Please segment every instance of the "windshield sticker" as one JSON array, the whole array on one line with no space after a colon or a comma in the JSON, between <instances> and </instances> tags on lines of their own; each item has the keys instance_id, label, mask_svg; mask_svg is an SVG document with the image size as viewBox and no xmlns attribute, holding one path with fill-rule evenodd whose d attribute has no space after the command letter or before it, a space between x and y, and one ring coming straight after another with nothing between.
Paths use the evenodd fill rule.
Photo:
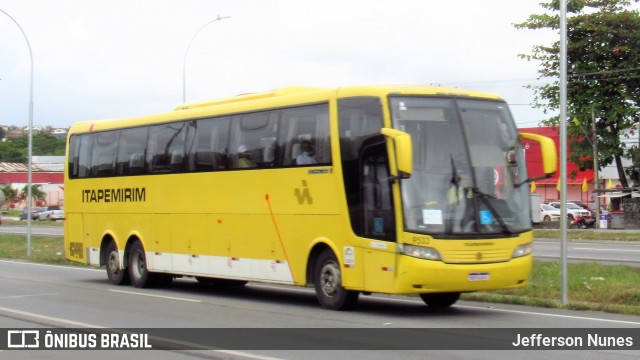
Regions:
<instances>
[{"instance_id":1,"label":"windshield sticker","mask_svg":"<svg viewBox=\"0 0 640 360\"><path fill-rule=\"evenodd\" d=\"M443 220L442 210L436 209L423 209L423 223L426 225L441 225L444 223Z\"/></svg>"},{"instance_id":2,"label":"windshield sticker","mask_svg":"<svg viewBox=\"0 0 640 360\"><path fill-rule=\"evenodd\" d=\"M402 111L407 110L405 103L402 101L400 101L399 104L399 110Z\"/></svg>"},{"instance_id":3,"label":"windshield sticker","mask_svg":"<svg viewBox=\"0 0 640 360\"><path fill-rule=\"evenodd\" d=\"M481 210L479 213L480 217L480 221L482 225L489 225L493 223L493 219L490 210Z\"/></svg>"}]
</instances>

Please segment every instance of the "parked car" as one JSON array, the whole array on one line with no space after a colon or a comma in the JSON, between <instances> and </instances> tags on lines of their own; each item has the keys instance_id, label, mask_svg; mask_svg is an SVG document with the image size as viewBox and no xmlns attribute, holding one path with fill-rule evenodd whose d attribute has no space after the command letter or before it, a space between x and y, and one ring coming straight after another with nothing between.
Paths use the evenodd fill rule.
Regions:
<instances>
[{"instance_id":1,"label":"parked car","mask_svg":"<svg viewBox=\"0 0 640 360\"><path fill-rule=\"evenodd\" d=\"M541 204L540 206L541 216L540 218L544 221L558 221L560 218L560 209L558 209L550 205L546 204Z\"/></svg>"},{"instance_id":2,"label":"parked car","mask_svg":"<svg viewBox=\"0 0 640 360\"><path fill-rule=\"evenodd\" d=\"M64 212L59 206L48 206L46 209L38 214L38 219L41 220L50 220L54 221L57 220L64 220L65 217Z\"/></svg>"},{"instance_id":3,"label":"parked car","mask_svg":"<svg viewBox=\"0 0 640 360\"><path fill-rule=\"evenodd\" d=\"M39 213L47 209L43 207L32 207L31 210L32 210L31 219L34 220L38 219L39 215ZM27 216L28 210L26 207L25 209L23 209L19 217L20 220L27 220L28 214Z\"/></svg>"},{"instance_id":4,"label":"parked car","mask_svg":"<svg viewBox=\"0 0 640 360\"><path fill-rule=\"evenodd\" d=\"M572 203L577 205L582 208L588 210L590 210L589 205L587 203L580 201L569 200L568 203Z\"/></svg>"},{"instance_id":5,"label":"parked car","mask_svg":"<svg viewBox=\"0 0 640 360\"><path fill-rule=\"evenodd\" d=\"M589 209L593 217L595 218L596 214L596 204L594 203L589 203ZM600 215L606 215L608 220L610 217L610 212L606 210L607 209L603 206L600 206Z\"/></svg>"},{"instance_id":6,"label":"parked car","mask_svg":"<svg viewBox=\"0 0 640 360\"><path fill-rule=\"evenodd\" d=\"M567 218L572 221L575 217L580 216L586 218L591 218L591 212L571 202L567 202L566 204ZM560 209L560 202L552 202L548 204L558 209Z\"/></svg>"}]
</instances>

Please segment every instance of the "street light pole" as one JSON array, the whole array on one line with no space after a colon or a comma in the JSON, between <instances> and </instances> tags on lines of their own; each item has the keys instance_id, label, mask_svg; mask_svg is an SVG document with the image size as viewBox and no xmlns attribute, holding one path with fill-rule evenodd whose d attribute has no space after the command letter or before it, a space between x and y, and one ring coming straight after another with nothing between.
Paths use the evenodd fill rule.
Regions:
<instances>
[{"instance_id":1,"label":"street light pole","mask_svg":"<svg viewBox=\"0 0 640 360\"><path fill-rule=\"evenodd\" d=\"M593 161L594 173L595 199L596 211L595 217L596 223L596 228L599 228L600 209L599 186L599 162L598 155L597 136L596 129L595 110L592 106L591 113L592 126L593 138L593 149L594 157Z\"/></svg>"},{"instance_id":2,"label":"street light pole","mask_svg":"<svg viewBox=\"0 0 640 360\"><path fill-rule=\"evenodd\" d=\"M186 50L183 61L183 95L182 99L184 104L186 101L186 67L187 57L192 44L198 34L208 25L221 20L226 19L231 17L227 16L222 17L218 15L214 20L210 21L202 26L198 30L193 36L190 41Z\"/></svg>"},{"instance_id":3,"label":"street light pole","mask_svg":"<svg viewBox=\"0 0 640 360\"><path fill-rule=\"evenodd\" d=\"M569 304L568 289L568 277L567 252L568 248L567 243L567 213L566 209L567 173L567 110L567 9L567 0L560 0L560 51L559 55L560 65L560 91L559 95L560 99L560 119L559 123L560 131L560 179L562 180L560 192L561 208L561 220L560 222L561 236L561 302L563 306Z\"/></svg>"},{"instance_id":4,"label":"street light pole","mask_svg":"<svg viewBox=\"0 0 640 360\"><path fill-rule=\"evenodd\" d=\"M30 84L29 107L28 141L28 157L27 200L27 256L30 257L31 253L31 225L32 219L31 215L32 211L32 206L31 202L32 196L32 141L33 115L33 57L31 47L28 38L20 25L13 17L6 12L0 9L0 11L9 17L17 26L23 35L28 47L30 59Z\"/></svg>"}]
</instances>

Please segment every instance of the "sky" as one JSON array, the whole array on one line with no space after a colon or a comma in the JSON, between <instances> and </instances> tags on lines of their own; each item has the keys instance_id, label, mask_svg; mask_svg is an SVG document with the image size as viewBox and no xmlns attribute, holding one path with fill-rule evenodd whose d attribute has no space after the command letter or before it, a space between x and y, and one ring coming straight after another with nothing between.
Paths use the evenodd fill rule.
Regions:
<instances>
[{"instance_id":1,"label":"sky","mask_svg":"<svg viewBox=\"0 0 640 360\"><path fill-rule=\"evenodd\" d=\"M27 36L33 55L33 125L67 127L77 121L121 118L171 111L183 101L183 69L185 69L186 102L195 102L291 86L335 86L397 84L438 85L496 93L507 101L519 127L532 127L552 115L531 106L535 94L526 85L538 84L538 62L519 59L518 54L530 54L534 45L550 44L560 38L556 31L517 29L512 24L525 21L529 15L544 12L537 0L314 0L0 0L0 9L15 19ZM0 12L0 125L28 126L30 63L27 42L12 19ZM219 16L228 18L210 23Z\"/></svg>"}]
</instances>

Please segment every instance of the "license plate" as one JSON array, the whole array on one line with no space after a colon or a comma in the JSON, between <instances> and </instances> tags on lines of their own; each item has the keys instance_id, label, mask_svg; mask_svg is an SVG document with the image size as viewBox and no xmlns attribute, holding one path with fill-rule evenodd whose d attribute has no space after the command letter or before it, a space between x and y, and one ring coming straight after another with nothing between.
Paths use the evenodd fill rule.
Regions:
<instances>
[{"instance_id":1,"label":"license plate","mask_svg":"<svg viewBox=\"0 0 640 360\"><path fill-rule=\"evenodd\" d=\"M472 282L479 281L488 281L490 278L490 274L488 273L470 273L468 276L468 281Z\"/></svg>"}]
</instances>

